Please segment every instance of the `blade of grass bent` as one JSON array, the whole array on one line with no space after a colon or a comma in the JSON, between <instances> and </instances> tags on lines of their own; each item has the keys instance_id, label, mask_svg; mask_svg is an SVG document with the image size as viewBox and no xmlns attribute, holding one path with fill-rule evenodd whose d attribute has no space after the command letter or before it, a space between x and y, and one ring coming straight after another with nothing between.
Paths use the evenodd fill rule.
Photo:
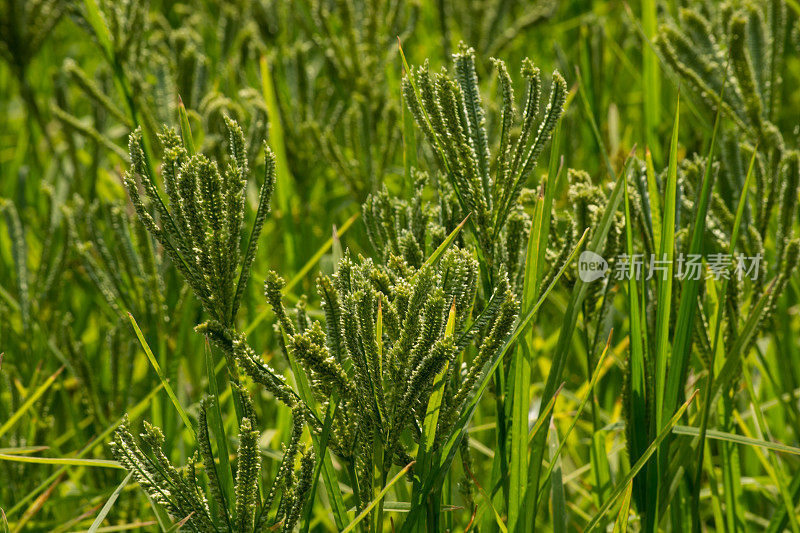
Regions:
<instances>
[{"instance_id":1,"label":"blade of grass bent","mask_svg":"<svg viewBox=\"0 0 800 533\"><path fill-rule=\"evenodd\" d=\"M599 525L604 516L610 509L618 498L627 488L636 474L642 469L649 458L659 447L669 434L680 418L693 400L698 391L694 391L687 401L681 406L667 423L655 440L650 444L645 452L631 468L627 475L618 483L610 498L606 501L585 529L587 532L595 530Z\"/></svg>"},{"instance_id":2,"label":"blade of grass bent","mask_svg":"<svg viewBox=\"0 0 800 533\"><path fill-rule=\"evenodd\" d=\"M776 442L763 440L727 432L720 431L712 429L706 429L706 437L709 439L730 442L742 445L760 447L771 451L795 455L800 455L800 448ZM675 435L696 436L700 436L700 428L691 426L680 425L676 425L672 431Z\"/></svg>"},{"instance_id":3,"label":"blade of grass bent","mask_svg":"<svg viewBox=\"0 0 800 533\"><path fill-rule=\"evenodd\" d=\"M390 488L406 474L410 468L414 465L414 460L397 473L380 492L364 509L358 516L343 529L341 533L347 533L353 530L384 497Z\"/></svg>"}]
</instances>

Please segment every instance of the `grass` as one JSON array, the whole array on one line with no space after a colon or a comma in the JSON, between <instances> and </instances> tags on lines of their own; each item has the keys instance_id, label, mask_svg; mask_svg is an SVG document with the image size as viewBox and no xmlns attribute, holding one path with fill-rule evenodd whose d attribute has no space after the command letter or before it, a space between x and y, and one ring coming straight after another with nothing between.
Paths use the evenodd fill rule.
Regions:
<instances>
[{"instance_id":1,"label":"grass","mask_svg":"<svg viewBox=\"0 0 800 533\"><path fill-rule=\"evenodd\" d=\"M360 531L366 533L441 531L800 531L800 366L798 354L800 152L796 136L800 66L797 1L738 2L729 10L656 1L503 2L259 2L221 3L0 0L0 531ZM607 260L603 278L583 279L586 257ZM624 276L626 260L644 257L643 276ZM698 278L685 277L689 256L697 257ZM757 275L740 270L752 256L760 259ZM662 259L663 272L647 268L650 256Z\"/></svg>"}]
</instances>

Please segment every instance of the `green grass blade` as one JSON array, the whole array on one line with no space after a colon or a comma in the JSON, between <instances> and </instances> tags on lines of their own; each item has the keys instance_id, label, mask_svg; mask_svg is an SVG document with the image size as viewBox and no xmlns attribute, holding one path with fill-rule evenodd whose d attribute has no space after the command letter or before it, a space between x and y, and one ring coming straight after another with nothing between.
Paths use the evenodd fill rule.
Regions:
<instances>
[{"instance_id":1,"label":"green grass blade","mask_svg":"<svg viewBox=\"0 0 800 533\"><path fill-rule=\"evenodd\" d=\"M196 150L187 112L183 102L180 96L178 96L179 103L178 107L180 128L184 146L189 156L195 155Z\"/></svg>"},{"instance_id":2,"label":"green grass blade","mask_svg":"<svg viewBox=\"0 0 800 533\"><path fill-rule=\"evenodd\" d=\"M423 434L422 445L418 454L417 462L420 466L420 472L424 473L427 471L428 461L433 451L441 405L444 394L444 381L448 368L447 363L434 378L432 389L429 399L423 424ZM454 333L456 316L455 300L454 299L451 308L449 312L445 330L445 339L452 339Z\"/></svg>"},{"instance_id":3,"label":"green grass blade","mask_svg":"<svg viewBox=\"0 0 800 533\"><path fill-rule=\"evenodd\" d=\"M562 383L556 391L556 392L545 407L538 416L536 421L529 431L527 439L530 443L536 435L540 434L542 428L545 427L544 422L550 416L554 409L555 404L563 388L564 384Z\"/></svg>"},{"instance_id":4,"label":"green grass blade","mask_svg":"<svg viewBox=\"0 0 800 533\"><path fill-rule=\"evenodd\" d=\"M661 233L658 243L658 260L666 261L667 272L657 278L657 303L654 348L653 354L655 371L654 383L655 393L653 408L649 418L653 422L649 429L655 434L662 426L662 416L667 412L663 408L667 376L667 367L670 356L669 333L672 305L675 243L675 227L677 192L678 135L679 129L680 99L678 97L669 154L667 177L664 192ZM658 519L658 492L659 480L663 478L657 464L647 466L645 473L646 479L646 494L647 502L644 512L647 531L652 531Z\"/></svg>"},{"instance_id":5,"label":"green grass blade","mask_svg":"<svg viewBox=\"0 0 800 533\"><path fill-rule=\"evenodd\" d=\"M289 267L294 267L295 248L293 232L292 201L294 190L292 175L289 169L280 110L277 100L271 71L268 62L267 57L262 55L259 62L262 84L262 92L268 115L269 144L275 156L276 184L276 194L282 214L284 225L283 238L285 243L286 263Z\"/></svg>"},{"instance_id":6,"label":"green grass blade","mask_svg":"<svg viewBox=\"0 0 800 533\"><path fill-rule=\"evenodd\" d=\"M22 455L16 455L0 454L0 460L23 463L54 465L65 466L83 466L109 468L124 469L122 465L116 461L108 460L73 458L53 458Z\"/></svg>"},{"instance_id":7,"label":"green grass blade","mask_svg":"<svg viewBox=\"0 0 800 533\"><path fill-rule=\"evenodd\" d=\"M630 432L632 439L629 452L632 458L638 458L646 449L648 442L648 420L647 405L648 397L645 371L646 365L645 349L646 327L640 312L639 281L634 275L630 275L628 281L628 296L630 355L628 366L628 378L630 383L629 410L631 419L627 422L643 430ZM630 201L627 177L625 182L625 214L626 250L629 257L634 257L634 237L630 206ZM645 496L644 486L645 478L634 482L638 497L637 501L643 503Z\"/></svg>"},{"instance_id":8,"label":"green grass blade","mask_svg":"<svg viewBox=\"0 0 800 533\"><path fill-rule=\"evenodd\" d=\"M777 533L785 531L789 513L784 505L777 509L765 531L768 533ZM789 490L796 501L800 495L800 476L795 476L791 483Z\"/></svg>"},{"instance_id":9,"label":"green grass blade","mask_svg":"<svg viewBox=\"0 0 800 533\"><path fill-rule=\"evenodd\" d=\"M611 496L603 505L585 529L588 532L598 529L605 515L614 504L619 497L627 488L636 474L642 469L649 458L659 447L671 432L673 428L693 400L697 393L696 390L670 419L654 441L650 444L645 452L633 466L623 479L619 482Z\"/></svg>"},{"instance_id":10,"label":"green grass blade","mask_svg":"<svg viewBox=\"0 0 800 533\"><path fill-rule=\"evenodd\" d=\"M369 513L383 498L392 486L403 477L414 464L413 460L397 473L380 492L365 508L361 513L340 532L343 533L347 533L355 528Z\"/></svg>"},{"instance_id":11,"label":"green grass blade","mask_svg":"<svg viewBox=\"0 0 800 533\"><path fill-rule=\"evenodd\" d=\"M137 337L147 357L157 374L163 385L166 392L181 418L185 426L191 431L194 436L195 430L193 425L171 386L167 377L160 366L136 321L132 314L128 313L129 319L133 327Z\"/></svg>"},{"instance_id":12,"label":"green grass blade","mask_svg":"<svg viewBox=\"0 0 800 533\"><path fill-rule=\"evenodd\" d=\"M165 533L173 533L179 531L182 527L184 525L189 521L194 514L194 512L175 523L167 529L165 529Z\"/></svg>"},{"instance_id":13,"label":"green grass blade","mask_svg":"<svg viewBox=\"0 0 800 533\"><path fill-rule=\"evenodd\" d=\"M550 461L554 466L551 478L552 507L553 519L553 529L554 533L566 533L568 518L565 499L565 494L562 473L561 460L560 456L556 454L559 447L559 442L558 433L551 417L549 436Z\"/></svg>"},{"instance_id":14,"label":"green grass blade","mask_svg":"<svg viewBox=\"0 0 800 533\"><path fill-rule=\"evenodd\" d=\"M0 427L0 437L7 433L43 394L52 386L59 374L63 371L64 367L61 367L34 391L25 401Z\"/></svg>"},{"instance_id":15,"label":"green grass blade","mask_svg":"<svg viewBox=\"0 0 800 533\"><path fill-rule=\"evenodd\" d=\"M614 528L612 533L625 533L627 529L633 485L631 482L626 489L622 504L621 504L617 519L615 522Z\"/></svg>"},{"instance_id":16,"label":"green grass blade","mask_svg":"<svg viewBox=\"0 0 800 533\"><path fill-rule=\"evenodd\" d=\"M102 508L86 533L96 533L113 506L121 492L128 483L134 474L131 471L123 480L111 495Z\"/></svg>"},{"instance_id":17,"label":"green grass blade","mask_svg":"<svg viewBox=\"0 0 800 533\"><path fill-rule=\"evenodd\" d=\"M445 252L452 244L455 239L463 228L466 223L470 218L470 214L468 214L427 259L422 268L433 265L438 261Z\"/></svg>"},{"instance_id":18,"label":"green grass blade","mask_svg":"<svg viewBox=\"0 0 800 533\"><path fill-rule=\"evenodd\" d=\"M222 402L218 387L212 349L207 339L205 339L204 344L205 361L209 385L209 391L213 400L210 413L214 427L213 432L217 447L220 465L219 477L221 478L223 495L226 502L234 502L234 487L233 472L231 468L226 434L223 421L222 410Z\"/></svg>"},{"instance_id":19,"label":"green grass blade","mask_svg":"<svg viewBox=\"0 0 800 533\"><path fill-rule=\"evenodd\" d=\"M533 336L530 332L523 336L515 352L509 380L513 382L513 395L511 399L511 433L509 474L508 527L513 532L517 531L518 518L524 511L528 469L528 415L530 407L531 365L533 354ZM547 235L542 236L544 198L540 194L535 206L527 247L525 265L525 275L523 287L522 312L526 313L534 305L539 283L539 267L540 249L546 245Z\"/></svg>"},{"instance_id":20,"label":"green grass blade","mask_svg":"<svg viewBox=\"0 0 800 533\"><path fill-rule=\"evenodd\" d=\"M663 219L661 227L662 234L659 243L658 259L667 262L667 272L657 280L658 294L658 306L656 319L655 340L655 375L656 379L655 402L657 414L657 428L661 426L660 421L663 414L664 393L667 376L667 363L669 359L669 334L674 268L675 234L675 226L677 191L677 156L679 124L680 100L678 98L670 147L667 180L665 188Z\"/></svg>"},{"instance_id":21,"label":"green grass blade","mask_svg":"<svg viewBox=\"0 0 800 533\"><path fill-rule=\"evenodd\" d=\"M314 254L297 273L287 283L283 290L283 294L288 294L308 273L319 261L334 245L334 238L332 235ZM337 228L337 236L340 236L346 232L359 217L361 213L355 213L344 222L341 228Z\"/></svg>"},{"instance_id":22,"label":"green grass blade","mask_svg":"<svg viewBox=\"0 0 800 533\"><path fill-rule=\"evenodd\" d=\"M692 340L692 328L695 317L700 280L689 278L683 283L680 302L676 321L672 355L670 359L670 367L662 404L661 420L670 415L677 404L679 391L683 384ZM714 181L714 175L712 170L715 147L721 119L721 106L719 105L716 117L705 168L700 195L697 201L691 238L688 255L701 254L703 250L703 237L706 230L706 225L705 221Z\"/></svg>"},{"instance_id":23,"label":"green grass blade","mask_svg":"<svg viewBox=\"0 0 800 533\"><path fill-rule=\"evenodd\" d=\"M25 446L27 447L0 448L0 454L13 455L21 455L40 452L41 451L45 451L50 447L46 446Z\"/></svg>"},{"instance_id":24,"label":"green grass blade","mask_svg":"<svg viewBox=\"0 0 800 533\"><path fill-rule=\"evenodd\" d=\"M84 0L85 11L87 21L91 26L106 57L110 61L113 57L113 48L111 34L98 5L97 0Z\"/></svg>"},{"instance_id":25,"label":"green grass blade","mask_svg":"<svg viewBox=\"0 0 800 533\"><path fill-rule=\"evenodd\" d=\"M763 440L711 429L707 429L706 434L708 439L730 442L742 445L760 447L771 451L795 455L800 455L800 448L780 443ZM673 429L673 433L677 435L700 436L700 428L696 427L681 425L676 425Z\"/></svg>"},{"instance_id":26,"label":"green grass blade","mask_svg":"<svg viewBox=\"0 0 800 533\"><path fill-rule=\"evenodd\" d=\"M660 161L661 150L658 137L658 129L660 122L660 94L661 82L657 57L654 51L648 47L642 47L642 67L643 71L642 82L645 130L645 139L648 145L655 153L655 160ZM656 0L642 0L641 4L642 14L642 29L650 40L655 39L657 32L657 15Z\"/></svg>"}]
</instances>

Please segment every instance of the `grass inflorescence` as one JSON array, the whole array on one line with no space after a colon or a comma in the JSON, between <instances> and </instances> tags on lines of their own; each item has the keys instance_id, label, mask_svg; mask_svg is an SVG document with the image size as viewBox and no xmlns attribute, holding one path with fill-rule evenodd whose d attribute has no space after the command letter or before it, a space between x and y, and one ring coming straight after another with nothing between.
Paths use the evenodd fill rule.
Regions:
<instances>
[{"instance_id":1,"label":"grass inflorescence","mask_svg":"<svg viewBox=\"0 0 800 533\"><path fill-rule=\"evenodd\" d=\"M144 531L249 532L361 531L368 533L439 531L800 531L800 362L798 306L800 155L797 132L800 34L798 3L786 0L705 2L403 1L187 2L0 0L0 469L0 532Z\"/></svg>"}]
</instances>

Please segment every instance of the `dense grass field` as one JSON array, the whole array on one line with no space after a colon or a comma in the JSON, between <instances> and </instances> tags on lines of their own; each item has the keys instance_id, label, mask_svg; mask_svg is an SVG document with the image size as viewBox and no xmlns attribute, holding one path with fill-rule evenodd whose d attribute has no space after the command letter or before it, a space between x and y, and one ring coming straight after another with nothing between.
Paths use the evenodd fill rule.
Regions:
<instances>
[{"instance_id":1,"label":"dense grass field","mask_svg":"<svg viewBox=\"0 0 800 533\"><path fill-rule=\"evenodd\" d=\"M231 532L310 532L759 531L800 533L800 65L800 4L795 0L575 0L294 0L200 0L0 0L0 532L156 531Z\"/></svg>"}]
</instances>

